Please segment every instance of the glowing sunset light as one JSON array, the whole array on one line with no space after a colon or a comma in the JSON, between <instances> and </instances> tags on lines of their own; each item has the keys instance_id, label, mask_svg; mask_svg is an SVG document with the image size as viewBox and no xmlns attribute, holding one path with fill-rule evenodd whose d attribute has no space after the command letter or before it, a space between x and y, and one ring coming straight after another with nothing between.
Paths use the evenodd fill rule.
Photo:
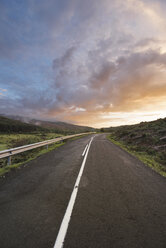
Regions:
<instances>
[{"instance_id":1,"label":"glowing sunset light","mask_svg":"<svg viewBox=\"0 0 166 248\"><path fill-rule=\"evenodd\" d=\"M69 1L63 0L19 1L2 0L0 4L0 34L1 38L0 45L0 114L12 114L47 120L58 120L81 125L87 125L97 127L104 127L138 123L144 121L149 121L166 117L166 19L165 15L166 7L166 1L160 0L102 0Z\"/></svg>"}]
</instances>

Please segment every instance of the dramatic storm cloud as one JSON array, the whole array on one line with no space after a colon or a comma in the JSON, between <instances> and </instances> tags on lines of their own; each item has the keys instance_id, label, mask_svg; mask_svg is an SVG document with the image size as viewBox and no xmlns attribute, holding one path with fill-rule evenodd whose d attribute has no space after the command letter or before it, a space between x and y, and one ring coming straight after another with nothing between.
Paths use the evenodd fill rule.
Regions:
<instances>
[{"instance_id":1,"label":"dramatic storm cloud","mask_svg":"<svg viewBox=\"0 0 166 248\"><path fill-rule=\"evenodd\" d=\"M0 113L15 114L44 119L68 121L73 123L98 127L134 123L144 120L151 120L166 116L166 20L165 16L166 2L161 0L102 0L69 0L40 0L15 1L1 0L0 6Z\"/></svg>"}]
</instances>

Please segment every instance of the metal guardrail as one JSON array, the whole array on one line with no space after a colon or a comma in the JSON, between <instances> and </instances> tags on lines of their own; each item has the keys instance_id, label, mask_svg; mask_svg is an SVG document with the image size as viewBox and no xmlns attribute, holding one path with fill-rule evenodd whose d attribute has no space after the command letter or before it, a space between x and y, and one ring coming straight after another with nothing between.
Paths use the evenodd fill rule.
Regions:
<instances>
[{"instance_id":1,"label":"metal guardrail","mask_svg":"<svg viewBox=\"0 0 166 248\"><path fill-rule=\"evenodd\" d=\"M14 148L13 148L6 150L0 151L0 159L2 158L6 158L7 156L8 160L8 165L11 165L11 156L15 155L16 154L20 153L37 148L39 147L46 146L48 150L48 145L51 144L61 141L71 138L87 134L91 134L95 132L90 132L88 133L83 133L72 135L70 135L66 136L53 139L40 142L27 145Z\"/></svg>"}]
</instances>

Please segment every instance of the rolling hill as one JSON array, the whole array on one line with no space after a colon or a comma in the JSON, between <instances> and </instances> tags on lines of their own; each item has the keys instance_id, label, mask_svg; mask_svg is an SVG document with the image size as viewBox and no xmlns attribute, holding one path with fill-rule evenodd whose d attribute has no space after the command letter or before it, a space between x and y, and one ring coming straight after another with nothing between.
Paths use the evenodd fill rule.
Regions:
<instances>
[{"instance_id":1,"label":"rolling hill","mask_svg":"<svg viewBox=\"0 0 166 248\"><path fill-rule=\"evenodd\" d=\"M48 130L42 127L33 125L34 124L25 123L18 120L14 120L9 118L3 117L5 116L0 116L0 133L30 133L40 131L41 132L47 131L48 133Z\"/></svg>"},{"instance_id":2,"label":"rolling hill","mask_svg":"<svg viewBox=\"0 0 166 248\"><path fill-rule=\"evenodd\" d=\"M94 128L90 127L76 125L68 123L62 122L57 122L47 121L41 120L31 119L27 117L17 116L11 115L7 116L1 115L0 118L0 132L7 132L8 129L11 132L24 132L37 131L43 131L61 133L72 133L87 132L94 131Z\"/></svg>"},{"instance_id":3,"label":"rolling hill","mask_svg":"<svg viewBox=\"0 0 166 248\"><path fill-rule=\"evenodd\" d=\"M166 118L148 122L142 122L139 124L122 126L118 127L103 128L102 131L106 132L110 132L110 139L113 139L111 140L119 143L116 143L123 146L121 147L126 147L129 151L134 152L134 154L138 155L139 158L143 158L143 161L149 163L153 168L158 167L158 170L163 171L161 172L166 173Z\"/></svg>"}]
</instances>

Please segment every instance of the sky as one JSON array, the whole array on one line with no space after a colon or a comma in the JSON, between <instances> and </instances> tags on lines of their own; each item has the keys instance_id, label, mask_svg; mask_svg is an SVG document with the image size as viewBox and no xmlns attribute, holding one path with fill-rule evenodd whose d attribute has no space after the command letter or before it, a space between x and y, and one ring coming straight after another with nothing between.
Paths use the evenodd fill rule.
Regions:
<instances>
[{"instance_id":1,"label":"sky","mask_svg":"<svg viewBox=\"0 0 166 248\"><path fill-rule=\"evenodd\" d=\"M38 119L62 121L96 127L105 127L137 123L166 117L166 0L160 0L51 0L0 0L0 114L19 115Z\"/></svg>"}]
</instances>

